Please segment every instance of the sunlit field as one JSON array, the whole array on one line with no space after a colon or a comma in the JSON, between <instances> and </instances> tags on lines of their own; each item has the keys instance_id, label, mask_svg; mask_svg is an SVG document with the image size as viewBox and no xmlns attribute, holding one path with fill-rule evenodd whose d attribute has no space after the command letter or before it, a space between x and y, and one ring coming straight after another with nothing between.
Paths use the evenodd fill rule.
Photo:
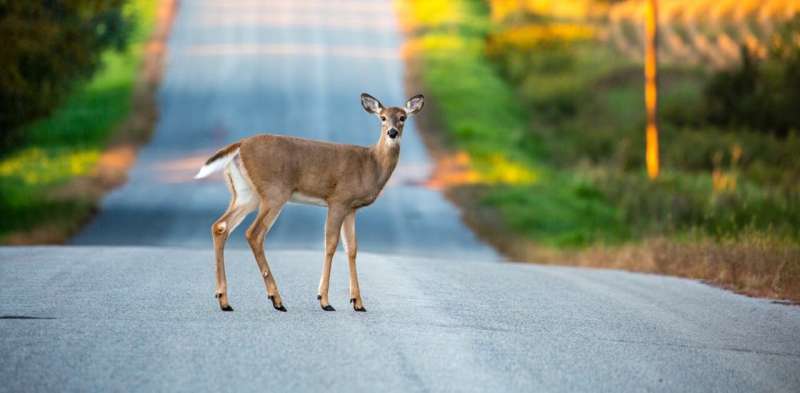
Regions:
<instances>
[{"instance_id":1,"label":"sunlit field","mask_svg":"<svg viewBox=\"0 0 800 393\"><path fill-rule=\"evenodd\" d=\"M760 57L766 57L775 31L800 12L800 2L789 0L735 0L713 1L663 0L659 2L659 25L662 45L659 54L665 63L685 63L710 67L728 67L741 60L741 46L745 47ZM601 22L606 25L605 36L617 50L634 59L641 57L643 39L641 34L642 28L643 3L639 1L623 1L609 8L607 18Z\"/></svg>"}]
</instances>

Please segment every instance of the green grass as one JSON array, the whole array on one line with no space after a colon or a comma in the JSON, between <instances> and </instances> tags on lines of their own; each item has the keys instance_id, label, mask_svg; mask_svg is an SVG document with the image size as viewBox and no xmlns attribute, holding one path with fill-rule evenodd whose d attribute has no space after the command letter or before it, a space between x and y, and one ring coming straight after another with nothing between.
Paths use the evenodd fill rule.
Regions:
<instances>
[{"instance_id":1,"label":"green grass","mask_svg":"<svg viewBox=\"0 0 800 393\"><path fill-rule=\"evenodd\" d=\"M3 237L16 232L30 230L41 225L53 225L68 229L75 228L91 209L94 201L89 200L64 198L54 195L54 191L76 177L88 175L93 170L113 130L130 112L131 98L146 40L154 24L157 0L134 0L126 6L126 11L135 19L135 27L130 45L123 51L110 50L102 54L102 66L91 79L79 85L63 104L48 117L37 121L24 127L25 142L0 158L0 214L3 218L0 222L0 242Z\"/></svg>"},{"instance_id":2,"label":"green grass","mask_svg":"<svg viewBox=\"0 0 800 393\"><path fill-rule=\"evenodd\" d=\"M753 130L716 128L703 123L704 109L703 91L709 76L705 71L671 66L661 66L661 128L662 176L654 182L644 176L644 115L641 67L612 57L609 49L597 43L578 43L564 44L571 57L558 71L539 71L535 65L550 54L546 51L506 54L510 57L530 56L532 65L523 74L513 75L508 63L521 61L505 58L497 59L498 68L510 78L523 81L516 90L532 119L526 131L543 143L545 165L563 172L581 173L617 210L626 234L634 234L630 240L651 236L679 236L684 232L698 231L717 239L752 235L759 232L782 238L800 239L800 194L796 186L800 173L800 158L790 152L800 149L798 135L780 138Z\"/></svg>"},{"instance_id":3,"label":"green grass","mask_svg":"<svg viewBox=\"0 0 800 393\"><path fill-rule=\"evenodd\" d=\"M569 248L601 242L610 244L614 244L631 237L622 221L622 217L618 209L590 183L581 181L560 173L558 176L533 185L523 186L515 186L511 185L492 188L485 197L484 202L496 207L502 212L504 220L513 229L542 244Z\"/></svg>"},{"instance_id":4,"label":"green grass","mask_svg":"<svg viewBox=\"0 0 800 393\"><path fill-rule=\"evenodd\" d=\"M524 105L514 90L485 55L485 36L488 27L486 19L488 11L480 3L470 2L411 2L410 7L431 7L431 3L436 3L438 12L451 15L443 26L418 20L418 37L412 44L423 60L423 82L429 94L435 99L446 130L457 147L470 155L473 167L487 177L489 172L493 171L492 157L501 156L506 160L534 174L534 181L524 182L492 183L483 202L497 208L502 214L505 222L518 232L525 234L544 244L571 247L600 242L618 242L631 236L621 221L620 212L594 187L580 176L553 168L541 160L546 151L542 136L528 133L529 116ZM571 81L563 80L563 86L553 86L554 90L576 90Z\"/></svg>"}]
</instances>

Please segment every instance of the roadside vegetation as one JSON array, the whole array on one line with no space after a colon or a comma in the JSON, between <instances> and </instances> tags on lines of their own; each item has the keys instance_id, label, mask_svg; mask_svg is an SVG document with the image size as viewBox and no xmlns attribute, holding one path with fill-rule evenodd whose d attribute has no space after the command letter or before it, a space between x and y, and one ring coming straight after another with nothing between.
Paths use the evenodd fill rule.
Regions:
<instances>
[{"instance_id":1,"label":"roadside vegetation","mask_svg":"<svg viewBox=\"0 0 800 393\"><path fill-rule=\"evenodd\" d=\"M464 208L466 218L480 233L512 258L541 262L613 267L698 278L751 294L800 299L800 162L800 119L792 108L800 97L799 19L787 18L789 2L771 1L762 6L777 8L768 28L747 20L747 45L732 52L729 46L701 46L697 42L727 42L721 39L703 41L692 35L744 37L744 33L728 26L686 26L676 21L667 31L674 36L662 50L660 106L662 174L652 182L644 171L644 138L645 118L639 28L627 2L572 1L438 1L402 0L398 5L410 39L408 46L413 82L420 85L434 104L435 120L423 120L424 131L441 136L434 146L445 168L437 171L433 182ZM682 7L697 7L695 2L668 1L667 15L678 14ZM747 19L753 2L740 2ZM468 172L454 175L452 168ZM726 60L713 63L708 58Z\"/></svg>"},{"instance_id":2,"label":"roadside vegetation","mask_svg":"<svg viewBox=\"0 0 800 393\"><path fill-rule=\"evenodd\" d=\"M133 0L129 2L72 2L67 4L21 5L6 4L0 25L15 45L14 56L4 56L3 73L13 76L3 80L3 127L0 154L0 242L50 242L63 240L65 234L74 232L90 213L95 202L94 198L67 190L70 183L93 172L115 129L131 112L131 100L146 42L154 25L157 0ZM43 42L53 42L52 47L36 47Z\"/></svg>"}]
</instances>

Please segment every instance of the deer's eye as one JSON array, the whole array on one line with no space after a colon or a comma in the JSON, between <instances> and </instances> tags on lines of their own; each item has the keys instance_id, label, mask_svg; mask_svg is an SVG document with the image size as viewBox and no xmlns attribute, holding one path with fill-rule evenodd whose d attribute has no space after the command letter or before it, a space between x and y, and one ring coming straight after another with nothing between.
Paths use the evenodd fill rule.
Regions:
<instances>
[{"instance_id":1,"label":"deer's eye","mask_svg":"<svg viewBox=\"0 0 800 393\"><path fill-rule=\"evenodd\" d=\"M381 116L381 120L384 121L386 121L386 117L385 116Z\"/></svg>"},{"instance_id":2,"label":"deer's eye","mask_svg":"<svg viewBox=\"0 0 800 393\"><path fill-rule=\"evenodd\" d=\"M404 116L402 116L398 119L402 122L406 120L406 117Z\"/></svg>"}]
</instances>

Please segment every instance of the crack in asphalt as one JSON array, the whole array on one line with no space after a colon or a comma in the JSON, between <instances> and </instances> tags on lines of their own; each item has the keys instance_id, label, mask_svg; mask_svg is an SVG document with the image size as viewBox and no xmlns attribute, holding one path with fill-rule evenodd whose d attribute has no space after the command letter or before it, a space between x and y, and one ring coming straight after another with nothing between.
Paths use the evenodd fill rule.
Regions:
<instances>
[{"instance_id":1,"label":"crack in asphalt","mask_svg":"<svg viewBox=\"0 0 800 393\"><path fill-rule=\"evenodd\" d=\"M775 356L794 358L800 359L800 354L761 350L733 347L718 347L702 345L694 345L675 343L652 342L635 340L615 339L596 337L589 337L582 335L580 336L590 340L594 340L628 344L634 344L661 347L668 347L695 350L705 350L729 352L747 353L751 354Z\"/></svg>"}]
</instances>

